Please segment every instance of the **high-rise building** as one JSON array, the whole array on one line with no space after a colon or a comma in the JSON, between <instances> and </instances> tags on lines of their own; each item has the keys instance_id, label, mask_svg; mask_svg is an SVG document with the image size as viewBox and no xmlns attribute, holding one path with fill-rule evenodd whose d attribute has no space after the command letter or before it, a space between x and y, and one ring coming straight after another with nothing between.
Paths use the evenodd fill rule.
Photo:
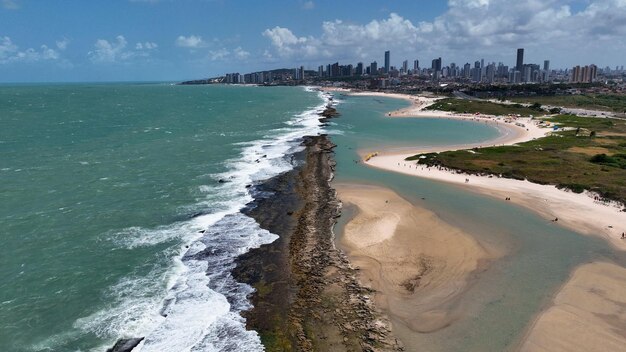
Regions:
<instances>
[{"instance_id":1,"label":"high-rise building","mask_svg":"<svg viewBox=\"0 0 626 352\"><path fill-rule=\"evenodd\" d=\"M474 67L472 70L472 81L475 82L480 82L481 78L481 73L480 62L477 61L477 67Z\"/></svg>"},{"instance_id":2,"label":"high-rise building","mask_svg":"<svg viewBox=\"0 0 626 352\"><path fill-rule=\"evenodd\" d=\"M517 53L516 70L522 72L523 72L524 56L524 50L523 48L519 48L518 50L517 48Z\"/></svg>"},{"instance_id":3,"label":"high-rise building","mask_svg":"<svg viewBox=\"0 0 626 352\"><path fill-rule=\"evenodd\" d=\"M571 78L571 82L576 83L592 83L596 81L597 75L597 66L592 64L592 65L582 67L578 66L573 67L572 72Z\"/></svg>"},{"instance_id":4,"label":"high-rise building","mask_svg":"<svg viewBox=\"0 0 626 352\"><path fill-rule=\"evenodd\" d=\"M545 71L549 71L550 69L550 61L548 60L544 60L543 70Z\"/></svg>"},{"instance_id":5,"label":"high-rise building","mask_svg":"<svg viewBox=\"0 0 626 352\"><path fill-rule=\"evenodd\" d=\"M385 51L384 58L384 65L385 73L389 73L390 69L390 51Z\"/></svg>"},{"instance_id":6,"label":"high-rise building","mask_svg":"<svg viewBox=\"0 0 626 352\"><path fill-rule=\"evenodd\" d=\"M413 69L414 71L418 71L419 69L419 60L415 59L417 60L414 60L413 65Z\"/></svg>"},{"instance_id":7,"label":"high-rise building","mask_svg":"<svg viewBox=\"0 0 626 352\"><path fill-rule=\"evenodd\" d=\"M408 60L404 60L406 61L403 61L402 65L402 69L403 73L407 73L408 71Z\"/></svg>"},{"instance_id":8,"label":"high-rise building","mask_svg":"<svg viewBox=\"0 0 626 352\"><path fill-rule=\"evenodd\" d=\"M463 75L465 78L469 78L471 73L471 65L470 63L466 63L464 66L463 71Z\"/></svg>"},{"instance_id":9,"label":"high-rise building","mask_svg":"<svg viewBox=\"0 0 626 352\"><path fill-rule=\"evenodd\" d=\"M375 61L370 64L370 74L373 75L377 75L378 73L378 71L377 62Z\"/></svg>"},{"instance_id":10,"label":"high-rise building","mask_svg":"<svg viewBox=\"0 0 626 352\"><path fill-rule=\"evenodd\" d=\"M318 77L323 77L324 75L324 66L322 65L321 64L318 68Z\"/></svg>"},{"instance_id":11,"label":"high-rise building","mask_svg":"<svg viewBox=\"0 0 626 352\"><path fill-rule=\"evenodd\" d=\"M358 62L355 71L355 75L359 76L363 75L363 64L362 62Z\"/></svg>"},{"instance_id":12,"label":"high-rise building","mask_svg":"<svg viewBox=\"0 0 626 352\"><path fill-rule=\"evenodd\" d=\"M532 67L529 65L524 65L522 66L521 77L521 81L524 82L531 82Z\"/></svg>"},{"instance_id":13,"label":"high-rise building","mask_svg":"<svg viewBox=\"0 0 626 352\"><path fill-rule=\"evenodd\" d=\"M488 65L487 64L485 76L486 82L491 83L493 83L495 79L496 67L494 63L492 63Z\"/></svg>"},{"instance_id":14,"label":"high-rise building","mask_svg":"<svg viewBox=\"0 0 626 352\"><path fill-rule=\"evenodd\" d=\"M438 72L442 70L442 60L440 56L439 58L435 59L432 60L432 67L431 67L434 72Z\"/></svg>"},{"instance_id":15,"label":"high-rise building","mask_svg":"<svg viewBox=\"0 0 626 352\"><path fill-rule=\"evenodd\" d=\"M303 80L304 78L304 68L303 66L299 66L301 67L295 69L294 79L297 80ZM264 73L262 71L260 74L260 81L263 82L265 81Z\"/></svg>"},{"instance_id":16,"label":"high-rise building","mask_svg":"<svg viewBox=\"0 0 626 352\"><path fill-rule=\"evenodd\" d=\"M331 77L339 77L341 74L340 68L338 62L335 63L331 65L330 74Z\"/></svg>"}]
</instances>

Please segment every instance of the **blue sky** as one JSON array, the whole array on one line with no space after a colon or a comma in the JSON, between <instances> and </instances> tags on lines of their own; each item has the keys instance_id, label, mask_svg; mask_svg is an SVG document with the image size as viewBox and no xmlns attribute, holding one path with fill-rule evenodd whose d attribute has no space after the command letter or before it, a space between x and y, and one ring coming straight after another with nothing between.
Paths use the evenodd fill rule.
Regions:
<instances>
[{"instance_id":1,"label":"blue sky","mask_svg":"<svg viewBox=\"0 0 626 352\"><path fill-rule=\"evenodd\" d=\"M314 69L320 64L338 61L342 63L382 61L384 50L392 50L392 65L400 65L401 61L419 59L423 67L436 57L443 57L444 65L454 62L461 64L481 59L513 64L517 46L526 48L526 62L541 62L548 58L554 67L568 67L576 64L623 65L626 57L626 0L467 0L325 1L321 0L265 1L205 0L121 0L99 1L77 0L54 1L34 0L0 0L0 82L160 80L178 80L219 75L225 72L242 72L300 65Z\"/></svg>"}]
</instances>

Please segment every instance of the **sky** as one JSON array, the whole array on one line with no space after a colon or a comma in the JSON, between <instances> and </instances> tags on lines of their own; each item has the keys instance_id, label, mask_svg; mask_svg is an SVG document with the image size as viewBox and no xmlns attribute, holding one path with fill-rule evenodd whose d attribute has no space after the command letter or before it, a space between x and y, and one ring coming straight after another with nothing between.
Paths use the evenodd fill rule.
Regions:
<instances>
[{"instance_id":1,"label":"sky","mask_svg":"<svg viewBox=\"0 0 626 352\"><path fill-rule=\"evenodd\" d=\"M454 62L458 65L479 60L515 65L516 48L525 48L525 63L540 63L550 59L552 68L563 68L594 63L600 67L626 65L626 0L361 0L357 1L339 0L109 0L105 1L87 0L0 0L0 82L175 81L218 76L228 72L246 72L304 65L308 69L316 69L318 65L331 63L384 62L384 50L391 50L391 65L400 66L403 60L420 60L420 67L429 67L433 58L442 57L444 66Z\"/></svg>"}]
</instances>

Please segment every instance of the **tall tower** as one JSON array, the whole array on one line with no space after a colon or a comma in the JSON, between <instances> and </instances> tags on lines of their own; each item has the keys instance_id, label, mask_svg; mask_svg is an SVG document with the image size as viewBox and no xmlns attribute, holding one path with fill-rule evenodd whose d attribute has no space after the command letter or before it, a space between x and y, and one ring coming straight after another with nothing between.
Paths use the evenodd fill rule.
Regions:
<instances>
[{"instance_id":1,"label":"tall tower","mask_svg":"<svg viewBox=\"0 0 626 352\"><path fill-rule=\"evenodd\" d=\"M385 51L384 65L385 73L389 73L390 69L390 51Z\"/></svg>"},{"instance_id":2,"label":"tall tower","mask_svg":"<svg viewBox=\"0 0 626 352\"><path fill-rule=\"evenodd\" d=\"M545 71L549 71L550 69L550 61L548 60L544 60L544 64L543 69Z\"/></svg>"},{"instance_id":3,"label":"tall tower","mask_svg":"<svg viewBox=\"0 0 626 352\"><path fill-rule=\"evenodd\" d=\"M517 55L516 70L520 72L522 72L523 68L524 58L524 50L523 48L519 48L518 50L517 48Z\"/></svg>"}]
</instances>

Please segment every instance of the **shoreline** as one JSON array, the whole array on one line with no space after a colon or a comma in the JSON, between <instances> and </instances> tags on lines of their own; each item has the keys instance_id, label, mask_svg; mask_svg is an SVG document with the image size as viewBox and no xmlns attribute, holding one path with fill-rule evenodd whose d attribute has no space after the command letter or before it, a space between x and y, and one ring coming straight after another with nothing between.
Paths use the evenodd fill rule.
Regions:
<instances>
[{"instance_id":1,"label":"shoreline","mask_svg":"<svg viewBox=\"0 0 626 352\"><path fill-rule=\"evenodd\" d=\"M369 298L370 291L362 287L357 280L357 274L341 251L335 247L333 229L341 209L334 190L330 184L334 174L333 144L326 135L305 137L303 144L306 148L298 157L303 162L293 170L275 177L256 187L261 196L245 211L263 227L280 236L278 240L242 255L237 261L233 274L239 282L245 282L256 289L251 298L253 307L244 314L248 328L258 332L266 351L298 350L303 351L327 350L332 351L363 350L370 351L398 351L402 348L391 333L390 323L372 304ZM320 122L324 123L337 114L331 103L326 110L320 114Z\"/></svg>"},{"instance_id":2,"label":"shoreline","mask_svg":"<svg viewBox=\"0 0 626 352\"><path fill-rule=\"evenodd\" d=\"M623 308L626 304L626 268L619 265L602 261L594 261L587 264L582 264L573 269L570 276L554 294L551 303L540 310L528 324L516 348L522 351L569 351L578 349L582 346L589 351L626 350L626 337L618 331L626 324ZM594 200L594 194L590 192L580 194L558 189L553 186L491 176L469 175L458 171L420 165L413 161L405 161L406 157L429 152L438 152L471 148L477 145L444 146L412 149L410 153L399 153L392 149L384 150L378 155L365 162L368 166L446 183L515 204L531 210L549 221L583 234L603 238L613 248L619 251L626 251L626 240L620 239L620 234L626 230L626 215L621 204ZM424 112L423 104L387 113L391 117L412 117L469 118L444 112ZM482 144L514 144L540 137L528 130L515 137L502 136L497 140Z\"/></svg>"},{"instance_id":3,"label":"shoreline","mask_svg":"<svg viewBox=\"0 0 626 352\"><path fill-rule=\"evenodd\" d=\"M537 126L530 118L517 118L514 123L505 123L503 118L488 116L478 118L472 115L440 112L423 111L423 106L413 106L387 114L391 116L426 118L452 118L490 123L499 127L501 131L510 131L494 140L464 145L453 145L419 148L402 148L403 152L393 148L381 151L378 156L372 158L364 164L372 167L452 184L486 195L504 200L510 197L511 202L529 209L548 220L558 219L557 224L587 235L599 236L621 251L626 251L626 240L621 239L621 233L626 230L626 214L615 204L606 205L593 199L593 194L586 192L580 194L558 189L552 185L542 185L525 181L497 177L492 175L488 176L470 175L452 170L419 165L414 161L405 161L407 157L425 153L470 149L477 147L500 145L512 145L546 136L551 130ZM357 95L370 95L379 96L386 93L373 93L361 92ZM525 128L514 124L520 122ZM385 95L395 97L402 94Z\"/></svg>"}]
</instances>

